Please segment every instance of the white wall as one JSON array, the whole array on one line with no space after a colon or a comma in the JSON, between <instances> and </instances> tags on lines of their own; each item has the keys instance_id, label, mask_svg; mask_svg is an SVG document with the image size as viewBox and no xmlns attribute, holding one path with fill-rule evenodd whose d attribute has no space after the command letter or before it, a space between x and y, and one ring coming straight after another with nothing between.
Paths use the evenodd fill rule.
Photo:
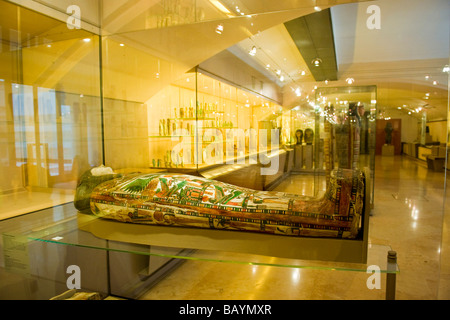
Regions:
<instances>
[{"instance_id":1,"label":"white wall","mask_svg":"<svg viewBox=\"0 0 450 320\"><path fill-rule=\"evenodd\" d=\"M403 113L405 112L393 110L388 113L391 118L400 119L402 120L401 129L401 142L406 142L410 143L415 142L420 142L420 120L410 115Z\"/></svg>"},{"instance_id":2,"label":"white wall","mask_svg":"<svg viewBox=\"0 0 450 320\"><path fill-rule=\"evenodd\" d=\"M446 143L447 139L447 121L434 121L432 122L428 122L427 125L429 127L431 136L433 141L438 141L441 143Z\"/></svg>"}]
</instances>

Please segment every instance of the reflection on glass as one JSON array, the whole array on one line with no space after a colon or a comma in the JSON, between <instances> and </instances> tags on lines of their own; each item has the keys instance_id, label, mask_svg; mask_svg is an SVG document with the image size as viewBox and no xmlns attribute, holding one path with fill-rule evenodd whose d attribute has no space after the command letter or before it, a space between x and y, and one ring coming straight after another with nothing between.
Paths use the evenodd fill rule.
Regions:
<instances>
[{"instance_id":1,"label":"reflection on glass","mask_svg":"<svg viewBox=\"0 0 450 320\"><path fill-rule=\"evenodd\" d=\"M0 185L1 208L0 220L12 214L19 214L69 201L70 197L65 196L72 194L80 173L92 166L96 166L102 163L101 145L101 125L99 79L99 43L97 38L87 31L67 28L66 23L4 1L0 1L1 20L0 83L0 96L1 134L0 149L1 158L0 171L3 179ZM26 197L27 201L17 201ZM14 192L14 197L7 196Z\"/></svg>"}]
</instances>

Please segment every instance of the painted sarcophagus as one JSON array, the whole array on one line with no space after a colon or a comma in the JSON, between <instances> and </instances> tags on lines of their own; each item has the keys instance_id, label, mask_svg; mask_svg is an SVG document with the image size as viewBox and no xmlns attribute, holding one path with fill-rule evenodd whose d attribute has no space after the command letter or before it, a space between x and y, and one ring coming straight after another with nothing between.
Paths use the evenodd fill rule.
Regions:
<instances>
[{"instance_id":1,"label":"painted sarcophagus","mask_svg":"<svg viewBox=\"0 0 450 320\"><path fill-rule=\"evenodd\" d=\"M315 198L273 191L258 191L196 176L165 173L116 175L112 174L96 176L89 171L83 176L77 188L75 199L75 207L81 211L89 211L99 217L129 223L204 228L285 235L289 236L316 237L355 238L358 234L364 207L364 174L358 170L337 169L331 172L324 197Z\"/></svg>"}]
</instances>

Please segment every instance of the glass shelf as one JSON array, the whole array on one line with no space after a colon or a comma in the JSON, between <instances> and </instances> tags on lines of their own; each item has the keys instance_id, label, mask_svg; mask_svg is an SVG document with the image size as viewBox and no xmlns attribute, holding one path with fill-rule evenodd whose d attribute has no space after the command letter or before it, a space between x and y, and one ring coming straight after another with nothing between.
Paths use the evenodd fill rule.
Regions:
<instances>
[{"instance_id":1,"label":"glass shelf","mask_svg":"<svg viewBox=\"0 0 450 320\"><path fill-rule=\"evenodd\" d=\"M22 224L21 228L13 230L3 230L3 240L8 239L9 251L14 251L15 246L20 247L33 242L40 242L51 243L63 246L72 246L112 252L118 252L148 256L153 256L176 259L217 262L255 266L264 266L305 269L316 269L361 272L367 272L369 266L377 266L381 273L396 273L400 271L398 265L387 262L388 252L392 250L390 246L373 244L369 243L367 263L352 263L290 259L236 252L185 248L176 249L167 247L167 253L160 249L157 253L150 251L148 246L135 246L132 250L113 247L109 245L109 241L92 236L85 236L86 232L82 227L99 219L92 215L78 213L71 203L62 206L65 211L71 211L71 216L52 223L42 223L45 219L40 219L37 225L27 226ZM50 214L57 208L42 210ZM118 226L127 223L116 222ZM80 223L80 215L84 216Z\"/></svg>"}]
</instances>

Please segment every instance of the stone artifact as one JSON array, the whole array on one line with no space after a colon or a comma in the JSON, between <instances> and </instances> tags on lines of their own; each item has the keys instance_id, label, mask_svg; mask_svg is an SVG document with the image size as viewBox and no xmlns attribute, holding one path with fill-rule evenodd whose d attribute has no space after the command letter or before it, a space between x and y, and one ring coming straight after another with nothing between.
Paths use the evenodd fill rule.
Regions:
<instances>
[{"instance_id":1,"label":"stone artifact","mask_svg":"<svg viewBox=\"0 0 450 320\"><path fill-rule=\"evenodd\" d=\"M305 138L304 136L305 142L309 145L311 145L313 143L314 137L314 131L312 129L308 128L306 129L305 130Z\"/></svg>"},{"instance_id":2,"label":"stone artifact","mask_svg":"<svg viewBox=\"0 0 450 320\"><path fill-rule=\"evenodd\" d=\"M385 132L385 144L390 145L392 142L392 136L393 128L391 123L389 122L387 122L384 130Z\"/></svg>"},{"instance_id":3,"label":"stone artifact","mask_svg":"<svg viewBox=\"0 0 450 320\"><path fill-rule=\"evenodd\" d=\"M302 144L303 136L303 131L301 129L297 129L295 133L296 140L296 144L302 145L300 144Z\"/></svg>"},{"instance_id":4,"label":"stone artifact","mask_svg":"<svg viewBox=\"0 0 450 320\"><path fill-rule=\"evenodd\" d=\"M365 175L359 170L336 169L332 171L326 192L322 198L315 198L272 191L258 191L200 177L173 173L154 173L146 174L136 173L124 175L114 174L110 168L101 168L105 173L88 171L83 175L77 187L75 198L75 207L80 211L93 213L98 217L131 223L244 231L294 236L353 238L357 237L363 212Z\"/></svg>"}]
</instances>

